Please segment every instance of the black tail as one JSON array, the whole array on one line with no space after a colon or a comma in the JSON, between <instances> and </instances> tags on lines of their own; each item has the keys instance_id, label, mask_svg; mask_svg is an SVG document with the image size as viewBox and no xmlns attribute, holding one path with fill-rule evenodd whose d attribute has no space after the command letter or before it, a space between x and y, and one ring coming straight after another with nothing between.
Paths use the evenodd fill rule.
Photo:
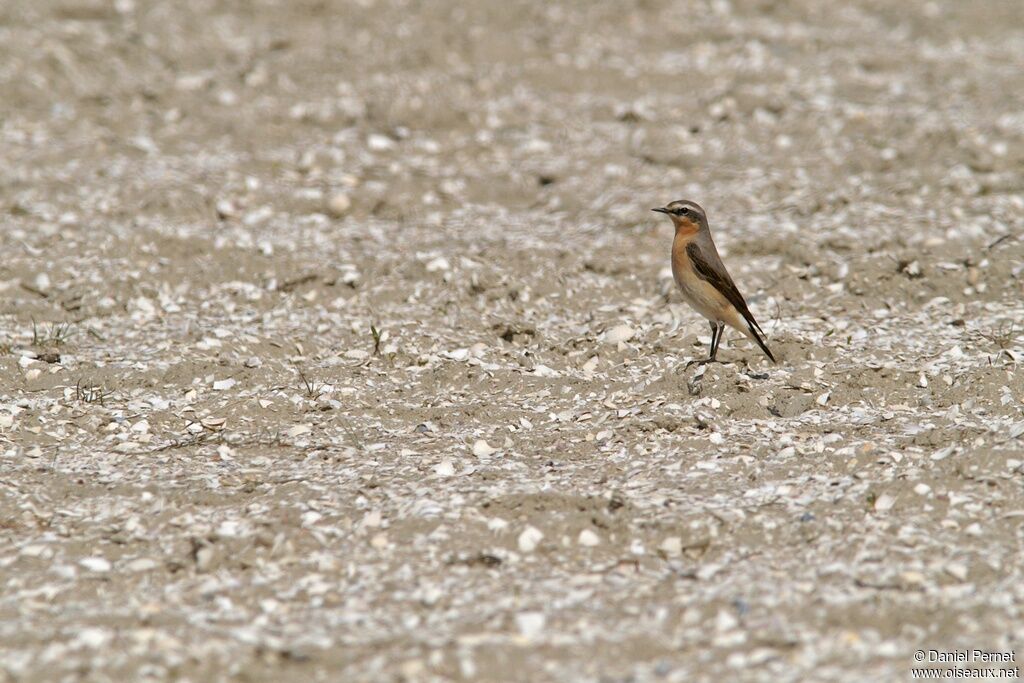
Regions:
<instances>
[{"instance_id":1,"label":"black tail","mask_svg":"<svg viewBox=\"0 0 1024 683\"><path fill-rule=\"evenodd\" d=\"M760 328L755 322L748 321L748 327L754 339L761 349L773 364L777 362L772 353L761 337L762 331L759 335Z\"/></svg>"}]
</instances>

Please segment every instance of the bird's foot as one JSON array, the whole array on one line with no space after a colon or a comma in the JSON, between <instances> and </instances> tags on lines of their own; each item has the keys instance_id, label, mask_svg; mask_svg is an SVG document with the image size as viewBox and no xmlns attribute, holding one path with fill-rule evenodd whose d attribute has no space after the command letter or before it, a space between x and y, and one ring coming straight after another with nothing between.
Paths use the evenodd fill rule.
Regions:
<instances>
[{"instance_id":1,"label":"bird's foot","mask_svg":"<svg viewBox=\"0 0 1024 683\"><path fill-rule=\"evenodd\" d=\"M715 359L710 357L703 359L693 359L688 362L685 366L686 369L694 365L702 366L706 365L710 363L719 362Z\"/></svg>"}]
</instances>

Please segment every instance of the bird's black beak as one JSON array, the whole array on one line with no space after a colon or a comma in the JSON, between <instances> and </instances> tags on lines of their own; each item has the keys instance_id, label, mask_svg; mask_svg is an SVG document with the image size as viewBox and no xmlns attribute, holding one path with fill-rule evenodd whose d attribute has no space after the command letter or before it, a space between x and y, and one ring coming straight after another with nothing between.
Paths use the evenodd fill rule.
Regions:
<instances>
[{"instance_id":1,"label":"bird's black beak","mask_svg":"<svg viewBox=\"0 0 1024 683\"><path fill-rule=\"evenodd\" d=\"M651 211L658 212L668 214L670 213L668 209L664 208L655 208Z\"/></svg>"}]
</instances>

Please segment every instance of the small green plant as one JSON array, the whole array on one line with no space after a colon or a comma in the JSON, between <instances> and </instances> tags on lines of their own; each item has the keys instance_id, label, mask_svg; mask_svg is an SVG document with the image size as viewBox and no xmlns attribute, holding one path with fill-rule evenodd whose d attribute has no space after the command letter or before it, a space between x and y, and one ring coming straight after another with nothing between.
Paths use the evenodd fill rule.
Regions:
<instances>
[{"instance_id":1,"label":"small green plant","mask_svg":"<svg viewBox=\"0 0 1024 683\"><path fill-rule=\"evenodd\" d=\"M48 328L44 326L37 325L36 320L32 319L32 344L35 346L61 346L73 335L73 329L71 323L66 322L56 323L51 323Z\"/></svg>"},{"instance_id":2,"label":"small green plant","mask_svg":"<svg viewBox=\"0 0 1024 683\"><path fill-rule=\"evenodd\" d=\"M1001 350L1006 350L1012 346L1017 335L1016 327L1014 321L1003 321L986 332L978 332L981 337L994 345Z\"/></svg>"},{"instance_id":3,"label":"small green plant","mask_svg":"<svg viewBox=\"0 0 1024 683\"><path fill-rule=\"evenodd\" d=\"M308 377L303 370L299 369L298 372L302 387L310 400L317 400L324 392L324 385L322 382L318 382Z\"/></svg>"},{"instance_id":4,"label":"small green plant","mask_svg":"<svg viewBox=\"0 0 1024 683\"><path fill-rule=\"evenodd\" d=\"M372 324L371 323L370 328L374 343L373 354L375 356L380 354L380 346L382 339L382 331Z\"/></svg>"},{"instance_id":5,"label":"small green plant","mask_svg":"<svg viewBox=\"0 0 1024 683\"><path fill-rule=\"evenodd\" d=\"M83 380L79 379L76 383L75 388L75 400L79 402L89 404L96 403L103 405L104 401L114 393L107 390L101 385L87 383L83 385Z\"/></svg>"}]
</instances>

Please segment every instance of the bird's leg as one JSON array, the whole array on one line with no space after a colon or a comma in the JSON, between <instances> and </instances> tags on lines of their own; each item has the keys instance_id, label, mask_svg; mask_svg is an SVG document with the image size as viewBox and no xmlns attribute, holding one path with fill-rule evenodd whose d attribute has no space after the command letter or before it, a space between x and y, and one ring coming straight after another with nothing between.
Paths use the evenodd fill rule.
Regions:
<instances>
[{"instance_id":1,"label":"bird's leg","mask_svg":"<svg viewBox=\"0 0 1024 683\"><path fill-rule=\"evenodd\" d=\"M715 361L720 343L724 330L725 324L719 321L719 322L711 324L714 329L710 354L708 362Z\"/></svg>"},{"instance_id":2,"label":"bird's leg","mask_svg":"<svg viewBox=\"0 0 1024 683\"><path fill-rule=\"evenodd\" d=\"M703 365L716 361L717 350L724 327L724 323L710 322L711 332L712 332L709 357L705 359L695 359L688 362L686 368L694 364Z\"/></svg>"}]
</instances>

